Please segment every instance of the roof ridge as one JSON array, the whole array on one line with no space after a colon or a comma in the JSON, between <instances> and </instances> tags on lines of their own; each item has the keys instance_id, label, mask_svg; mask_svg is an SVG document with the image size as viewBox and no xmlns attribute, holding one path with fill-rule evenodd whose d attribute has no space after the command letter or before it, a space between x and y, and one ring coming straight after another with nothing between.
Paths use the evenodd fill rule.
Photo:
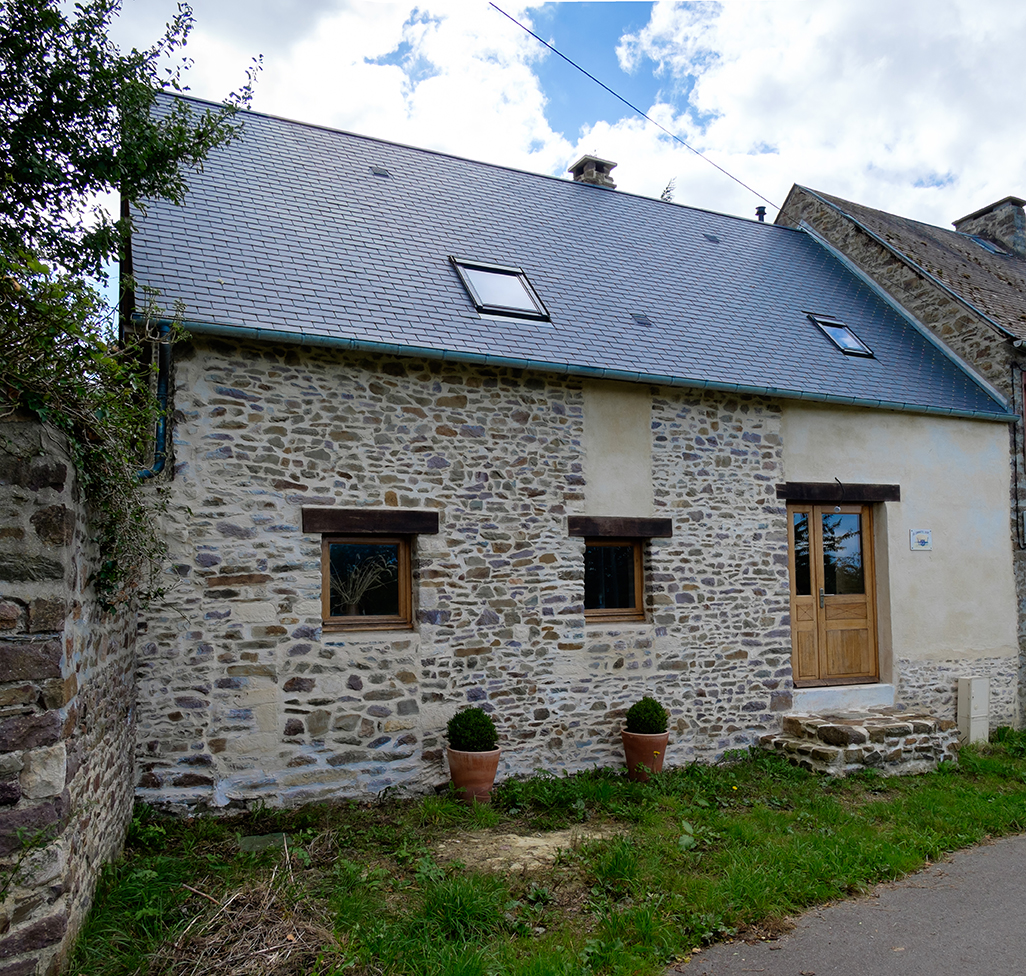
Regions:
<instances>
[{"instance_id":1,"label":"roof ridge","mask_svg":"<svg viewBox=\"0 0 1026 976\"><path fill-rule=\"evenodd\" d=\"M458 155L440 150L430 149L379 137L366 135L347 130L250 109L238 109L236 115L247 115L296 126L380 144L410 151L551 181L568 186L587 185L593 190L616 193L621 196L646 201L654 205L670 206L691 211L743 222L748 225L770 227L794 232L793 228L700 207L672 202L629 191L581 184L560 176L536 172L502 164ZM214 108L221 107L222 103L174 92L161 92L162 97L199 103Z\"/></svg>"}]
</instances>

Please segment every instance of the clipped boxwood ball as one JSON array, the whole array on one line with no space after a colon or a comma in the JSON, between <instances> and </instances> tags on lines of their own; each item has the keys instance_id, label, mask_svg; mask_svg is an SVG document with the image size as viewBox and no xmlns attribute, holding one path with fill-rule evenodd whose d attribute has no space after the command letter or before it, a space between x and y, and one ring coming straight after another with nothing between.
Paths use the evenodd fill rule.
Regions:
<instances>
[{"instance_id":1,"label":"clipped boxwood ball","mask_svg":"<svg viewBox=\"0 0 1026 976\"><path fill-rule=\"evenodd\" d=\"M660 734L667 731L668 723L668 714L665 708L653 698L646 696L629 708L626 714L626 720L625 727L628 732L639 734Z\"/></svg>"},{"instance_id":2,"label":"clipped boxwood ball","mask_svg":"<svg viewBox=\"0 0 1026 976\"><path fill-rule=\"evenodd\" d=\"M447 723L447 736L450 748L458 751L473 752L486 752L495 749L498 741L498 735L493 719L478 706L465 708L453 715Z\"/></svg>"}]
</instances>

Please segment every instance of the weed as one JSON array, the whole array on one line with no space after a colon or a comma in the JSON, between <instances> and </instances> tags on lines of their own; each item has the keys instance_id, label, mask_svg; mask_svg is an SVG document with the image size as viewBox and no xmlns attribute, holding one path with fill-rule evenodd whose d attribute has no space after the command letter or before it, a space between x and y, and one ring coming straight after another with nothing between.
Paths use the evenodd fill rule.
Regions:
<instances>
[{"instance_id":1,"label":"weed","mask_svg":"<svg viewBox=\"0 0 1026 976\"><path fill-rule=\"evenodd\" d=\"M614 769L506 781L493 792L493 806L456 804L448 795L360 804L350 801L289 811L258 809L241 818L182 821L163 819L140 807L133 822L123 860L107 868L69 970L83 976L117 976L158 970L170 946L210 928L220 906L237 891L274 890L292 918L330 919L305 971L321 976L443 974L447 976L579 976L654 976L695 947L729 935L737 928L785 916L899 876L981 837L1026 830L1026 758L1020 754L1023 734L1007 732L987 744L963 748L960 761L929 775L898 779L864 776L828 781L761 752L735 753L718 765L689 764L636 784ZM439 859L436 842L473 830L496 836L583 824L605 836L564 849L542 877L521 872L477 874L471 850L461 856L467 864ZM288 836L288 849L241 855L237 837L281 831Z\"/></svg>"},{"instance_id":2,"label":"weed","mask_svg":"<svg viewBox=\"0 0 1026 976\"><path fill-rule=\"evenodd\" d=\"M440 880L428 885L425 890L419 919L430 934L454 941L465 942L488 937L505 927L506 921L504 914L511 900L508 888L498 879L481 874Z\"/></svg>"}]
</instances>

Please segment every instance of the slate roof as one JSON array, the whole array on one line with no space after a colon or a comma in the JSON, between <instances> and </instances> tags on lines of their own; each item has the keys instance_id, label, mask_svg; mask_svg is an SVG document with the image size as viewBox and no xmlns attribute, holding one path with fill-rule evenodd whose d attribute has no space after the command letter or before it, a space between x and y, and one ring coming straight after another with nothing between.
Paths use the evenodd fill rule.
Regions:
<instances>
[{"instance_id":1,"label":"slate roof","mask_svg":"<svg viewBox=\"0 0 1026 976\"><path fill-rule=\"evenodd\" d=\"M804 232L253 113L245 113L242 139L210 156L181 207L156 200L139 217L131 246L136 281L159 290L164 307L183 300L189 327L275 341L346 345L670 384L966 415L1004 416L1007 408L862 280ZM522 267L551 312L551 324L479 316L447 256ZM806 317L807 311L841 319L876 352L873 359L844 356ZM646 315L652 326L637 324L631 313Z\"/></svg>"},{"instance_id":2,"label":"slate roof","mask_svg":"<svg viewBox=\"0 0 1026 976\"><path fill-rule=\"evenodd\" d=\"M1003 330L1014 337L1026 339L1026 259L1013 254L1001 255L990 253L965 234L880 211L802 186L805 191L818 197L885 241L894 250L919 267L924 269L959 296L989 317Z\"/></svg>"}]
</instances>

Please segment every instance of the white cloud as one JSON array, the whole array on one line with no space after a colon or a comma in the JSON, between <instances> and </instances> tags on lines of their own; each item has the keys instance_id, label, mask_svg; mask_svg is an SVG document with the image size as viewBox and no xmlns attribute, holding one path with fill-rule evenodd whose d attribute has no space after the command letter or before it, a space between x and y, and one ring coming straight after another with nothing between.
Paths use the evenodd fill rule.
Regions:
<instances>
[{"instance_id":1,"label":"white cloud","mask_svg":"<svg viewBox=\"0 0 1026 976\"><path fill-rule=\"evenodd\" d=\"M564 172L573 148L561 135L552 131L544 117L545 99L531 64L545 53L536 42L482 0L429 0L415 8L406 3L320 1L302 16L302 30L289 21L290 12L303 10L292 0L274 17L270 0L252 10L239 0L195 0L196 27L186 50L196 63L188 78L193 95L217 100L239 86L252 55L263 54L264 64L253 106L256 110L369 135L542 172ZM169 5L162 19L151 4L126 3L118 38L148 45L174 10ZM248 24L245 31L226 29L233 16ZM510 8L513 15L525 20L524 8Z\"/></svg>"},{"instance_id":2,"label":"white cloud","mask_svg":"<svg viewBox=\"0 0 1026 976\"><path fill-rule=\"evenodd\" d=\"M999 0L770 0L729 0L723 3L655 4L646 28L623 39L618 54L627 69L657 73L663 98L648 111L695 148L779 204L793 181L940 225L1007 194L1025 192L1017 74L1026 8ZM575 156L588 151L619 162L614 176L622 190L656 196L674 176L677 202L750 217L760 200L652 127L611 104L606 119L567 139L545 121L545 95L534 69L546 50L482 0L427 0L415 9L410 4L317 0L194 0L197 26L187 52L196 61L190 80L194 94L216 100L239 86L251 57L262 52L265 66L254 105L257 110L534 171L562 175ZM174 11L173 0L126 0L119 37L146 46ZM529 23L532 4L521 5L509 13ZM693 81L689 107L682 96Z\"/></svg>"},{"instance_id":3,"label":"white cloud","mask_svg":"<svg viewBox=\"0 0 1026 976\"><path fill-rule=\"evenodd\" d=\"M727 2L720 4L657 5L646 28L621 42L621 63L642 71L650 58L669 80L696 79L690 102L700 113L714 117L702 132L686 125L695 146L779 203L793 181L871 205L941 224L1003 196L1023 190L1023 138L1017 120L1021 88L1010 81L1009 68L1019 62L1026 8L993 0L910 0L898 4L873 0L854 2ZM705 206L698 193L706 184L696 161L678 169L678 200ZM751 212L754 198L738 209L739 195L729 189L715 194L713 207Z\"/></svg>"}]
</instances>

